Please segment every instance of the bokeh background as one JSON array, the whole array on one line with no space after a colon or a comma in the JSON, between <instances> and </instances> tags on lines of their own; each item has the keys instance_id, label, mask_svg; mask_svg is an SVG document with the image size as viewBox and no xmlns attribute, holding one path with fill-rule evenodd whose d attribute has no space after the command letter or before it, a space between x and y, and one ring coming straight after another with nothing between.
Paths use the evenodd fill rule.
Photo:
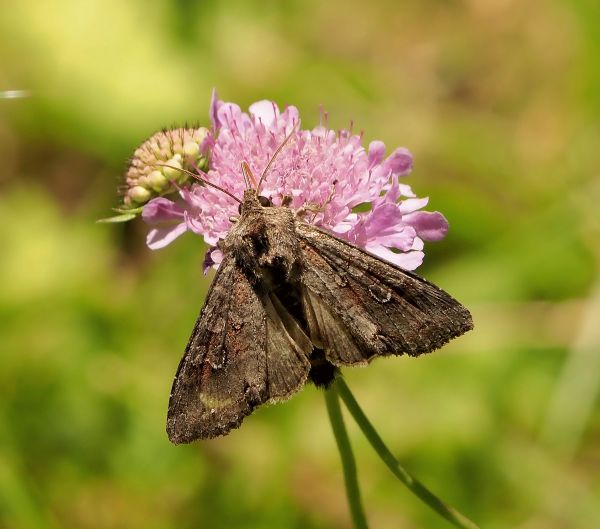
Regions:
<instances>
[{"instance_id":1,"label":"bokeh background","mask_svg":"<svg viewBox=\"0 0 600 529\"><path fill-rule=\"evenodd\" d=\"M160 127L189 122L207 123L211 88L244 107L264 97L298 106L305 126L317 124L321 103L330 113L330 125L365 129L365 140L383 139L389 147L407 146L415 153L415 170L406 182L447 216L452 228L446 240L429 246L422 273L472 308L477 329L428 357L379 360L367 368L345 371L356 396L397 457L435 492L486 528L583 529L600 527L600 274L600 10L595 0L314 1L74 0L19 0L0 7L0 90L28 89L28 98L0 99L0 521L1 529L350 528L340 466L320 392L310 386L285 404L262 408L227 438L177 447L168 443L163 427L171 381L210 280L201 274L203 241L189 233L163 251L151 252L144 245L146 228L141 221L125 225L96 225L116 202L115 188L135 147ZM369 520L377 529L450 527L394 480L349 420Z\"/></svg>"}]
</instances>

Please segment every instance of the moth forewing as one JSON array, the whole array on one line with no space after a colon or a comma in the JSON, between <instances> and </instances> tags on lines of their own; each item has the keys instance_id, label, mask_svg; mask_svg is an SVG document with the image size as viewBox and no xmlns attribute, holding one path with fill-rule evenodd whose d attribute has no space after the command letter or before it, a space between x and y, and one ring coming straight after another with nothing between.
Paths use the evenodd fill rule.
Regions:
<instances>
[{"instance_id":1,"label":"moth forewing","mask_svg":"<svg viewBox=\"0 0 600 529\"><path fill-rule=\"evenodd\" d=\"M354 365L362 363L355 353L359 350L364 361L378 355L405 354L416 355L432 351L472 328L472 319L468 310L443 290L415 274L390 264L367 252L314 226L301 222L296 222L296 231L302 250L304 264L302 277L303 285L310 293L309 300L313 314L321 312L321 317L312 322L328 330L321 329L320 336L326 340L325 346L327 358L336 365ZM325 337L337 327L345 330L345 337L337 330L329 340ZM347 343L346 347L340 347L340 342ZM328 320L336 325L325 325Z\"/></svg>"},{"instance_id":2,"label":"moth forewing","mask_svg":"<svg viewBox=\"0 0 600 529\"><path fill-rule=\"evenodd\" d=\"M253 338L265 333L261 315L264 311L262 304L243 275L239 271L231 257L225 257L208 292L205 304L196 323L173 383L169 404L167 427L169 439L175 443L186 443L202 438L210 438L225 434L234 427L259 404L267 400L264 394L265 378L262 341Z\"/></svg>"},{"instance_id":3,"label":"moth forewing","mask_svg":"<svg viewBox=\"0 0 600 529\"><path fill-rule=\"evenodd\" d=\"M294 220L291 211L285 208L262 208L255 191L248 191L242 204L240 217L222 244L224 258L214 279L174 380L168 411L167 430L170 440L177 444L224 435L237 426L257 406L266 402L286 399L303 386L309 374L312 344L295 318L275 295L275 290L283 285L299 284L299 245L294 235Z\"/></svg>"}]
</instances>

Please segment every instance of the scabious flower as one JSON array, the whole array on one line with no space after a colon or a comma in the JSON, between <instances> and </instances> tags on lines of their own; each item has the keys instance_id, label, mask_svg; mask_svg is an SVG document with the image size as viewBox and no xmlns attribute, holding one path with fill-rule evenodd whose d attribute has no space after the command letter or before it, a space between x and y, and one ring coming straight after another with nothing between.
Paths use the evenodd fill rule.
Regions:
<instances>
[{"instance_id":1,"label":"scabious flower","mask_svg":"<svg viewBox=\"0 0 600 529\"><path fill-rule=\"evenodd\" d=\"M208 169L201 177L241 198L246 188L240 166L245 160L258 179L287 136L292 136L274 159L266 175L260 192L278 206L285 202L296 211L304 206L309 211L302 219L325 229L386 260L409 270L417 268L423 261L423 241L437 241L444 237L449 227L442 213L421 210L428 204L428 198L417 198L408 185L399 181L411 172L413 161L410 152L404 148L397 148L386 157L383 141L372 141L365 150L362 144L362 137L349 130L334 131L321 124L311 130L301 130L298 110L290 105L282 111L272 101L261 101L251 105L248 112L243 112L238 105L221 101L214 94L210 109L212 127L207 141L210 146ZM143 208L142 218L153 226L148 235L147 244L152 249L162 248L187 230L202 236L209 247L205 260L205 271L212 266L217 268L222 258L218 245L231 229L231 217L237 215L238 204L223 192L199 183L179 187L177 200L161 197L150 200Z\"/></svg>"}]
</instances>

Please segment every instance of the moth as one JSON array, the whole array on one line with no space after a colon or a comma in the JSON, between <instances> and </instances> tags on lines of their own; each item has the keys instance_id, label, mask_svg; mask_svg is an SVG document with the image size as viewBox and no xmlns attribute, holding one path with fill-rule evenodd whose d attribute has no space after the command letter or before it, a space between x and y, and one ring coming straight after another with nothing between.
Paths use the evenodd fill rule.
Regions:
<instances>
[{"instance_id":1,"label":"moth","mask_svg":"<svg viewBox=\"0 0 600 529\"><path fill-rule=\"evenodd\" d=\"M176 373L169 401L167 431L169 439L176 444L225 435L262 404L282 401L289 398L309 381L326 388L338 374L341 367L367 365L374 357L405 354L417 356L434 350L474 327L469 311L443 290L415 274L393 265L305 221L303 212L284 206L274 206L269 199L258 194L268 166L257 184L245 161L242 166L247 188L239 207L239 217L220 246L224 257L217 271Z\"/></svg>"}]
</instances>

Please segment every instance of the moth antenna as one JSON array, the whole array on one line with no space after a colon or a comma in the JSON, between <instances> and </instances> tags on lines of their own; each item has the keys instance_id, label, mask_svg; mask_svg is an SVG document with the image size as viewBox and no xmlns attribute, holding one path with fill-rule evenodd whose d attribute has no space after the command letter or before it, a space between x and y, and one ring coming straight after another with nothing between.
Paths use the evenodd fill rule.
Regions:
<instances>
[{"instance_id":1,"label":"moth antenna","mask_svg":"<svg viewBox=\"0 0 600 529\"><path fill-rule=\"evenodd\" d=\"M271 158L261 175L260 179L256 188L258 194L260 192L260 188L270 168L274 162L276 158L294 134L296 130L297 124L296 122L292 128L290 132L274 153Z\"/></svg>"},{"instance_id":2,"label":"moth antenna","mask_svg":"<svg viewBox=\"0 0 600 529\"><path fill-rule=\"evenodd\" d=\"M178 171L186 174L206 185L220 191L224 193L234 200L240 204L243 202L231 193L225 189L217 185L212 183L199 175L188 170L178 167L173 166L166 164L156 163L158 164L153 164L154 166L167 167Z\"/></svg>"},{"instance_id":3,"label":"moth antenna","mask_svg":"<svg viewBox=\"0 0 600 529\"><path fill-rule=\"evenodd\" d=\"M241 161L241 168L246 186L246 189L256 189L257 187L256 180L250 168L248 163L245 161Z\"/></svg>"}]
</instances>

